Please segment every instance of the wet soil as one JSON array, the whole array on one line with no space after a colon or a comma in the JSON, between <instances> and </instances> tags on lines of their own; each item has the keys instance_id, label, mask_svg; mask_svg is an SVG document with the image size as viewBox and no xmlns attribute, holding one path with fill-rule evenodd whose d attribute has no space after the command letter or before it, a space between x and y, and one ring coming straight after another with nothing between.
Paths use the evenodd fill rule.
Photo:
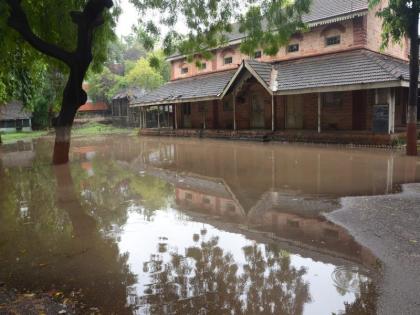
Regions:
<instances>
[{"instance_id":1,"label":"wet soil","mask_svg":"<svg viewBox=\"0 0 420 315\"><path fill-rule=\"evenodd\" d=\"M391 315L397 314L406 315L420 314L420 184L405 184L403 188L403 192L398 194L381 196L342 198L342 208L326 215L329 220L348 229L358 242L372 250L373 254L383 262L382 278L379 282L378 314Z\"/></svg>"}]
</instances>

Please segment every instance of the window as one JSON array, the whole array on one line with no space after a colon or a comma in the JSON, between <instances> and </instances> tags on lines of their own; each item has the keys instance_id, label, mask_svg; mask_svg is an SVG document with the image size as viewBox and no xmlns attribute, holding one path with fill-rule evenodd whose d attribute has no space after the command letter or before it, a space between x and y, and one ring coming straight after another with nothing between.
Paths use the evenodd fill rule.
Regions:
<instances>
[{"instance_id":1,"label":"window","mask_svg":"<svg viewBox=\"0 0 420 315\"><path fill-rule=\"evenodd\" d=\"M188 73L188 67L182 67L181 70L181 74L185 74Z\"/></svg>"},{"instance_id":2,"label":"window","mask_svg":"<svg viewBox=\"0 0 420 315\"><path fill-rule=\"evenodd\" d=\"M209 198L207 197L203 197L202 202L204 204L210 204L211 202Z\"/></svg>"},{"instance_id":3,"label":"window","mask_svg":"<svg viewBox=\"0 0 420 315\"><path fill-rule=\"evenodd\" d=\"M121 116L127 116L128 112L127 108L127 104L122 102L121 102L120 106L121 110L120 109Z\"/></svg>"},{"instance_id":4,"label":"window","mask_svg":"<svg viewBox=\"0 0 420 315\"><path fill-rule=\"evenodd\" d=\"M182 113L185 115L191 115L191 104L183 104L182 109Z\"/></svg>"},{"instance_id":5,"label":"window","mask_svg":"<svg viewBox=\"0 0 420 315\"><path fill-rule=\"evenodd\" d=\"M207 67L207 63L204 62L200 64L199 69L201 70L205 70Z\"/></svg>"},{"instance_id":6,"label":"window","mask_svg":"<svg viewBox=\"0 0 420 315\"><path fill-rule=\"evenodd\" d=\"M233 62L233 57L231 56L229 57L225 57L224 59L224 63L225 65L230 64L234 63Z\"/></svg>"},{"instance_id":7,"label":"window","mask_svg":"<svg viewBox=\"0 0 420 315\"><path fill-rule=\"evenodd\" d=\"M30 123L29 119L24 119L22 123L23 123L23 127L30 127Z\"/></svg>"},{"instance_id":8,"label":"window","mask_svg":"<svg viewBox=\"0 0 420 315\"><path fill-rule=\"evenodd\" d=\"M256 51L254 55L254 58L257 59L262 57L262 53L259 49L259 51Z\"/></svg>"},{"instance_id":9,"label":"window","mask_svg":"<svg viewBox=\"0 0 420 315\"><path fill-rule=\"evenodd\" d=\"M341 106L342 104L342 93L338 92L332 92L330 93L325 93L324 96L324 105L329 106Z\"/></svg>"},{"instance_id":10,"label":"window","mask_svg":"<svg viewBox=\"0 0 420 315\"><path fill-rule=\"evenodd\" d=\"M188 200L192 200L193 199L193 195L190 193L185 193L185 198Z\"/></svg>"},{"instance_id":11,"label":"window","mask_svg":"<svg viewBox=\"0 0 420 315\"><path fill-rule=\"evenodd\" d=\"M119 104L117 102L119 101L114 101L113 106L113 116L120 116L120 111Z\"/></svg>"},{"instance_id":12,"label":"window","mask_svg":"<svg viewBox=\"0 0 420 315\"><path fill-rule=\"evenodd\" d=\"M292 45L288 45L287 50L288 53L296 52L299 51L299 44L290 44Z\"/></svg>"},{"instance_id":13,"label":"window","mask_svg":"<svg viewBox=\"0 0 420 315\"><path fill-rule=\"evenodd\" d=\"M335 36L327 37L326 40L326 46L328 46L340 44L341 40L341 36L339 35Z\"/></svg>"}]
</instances>

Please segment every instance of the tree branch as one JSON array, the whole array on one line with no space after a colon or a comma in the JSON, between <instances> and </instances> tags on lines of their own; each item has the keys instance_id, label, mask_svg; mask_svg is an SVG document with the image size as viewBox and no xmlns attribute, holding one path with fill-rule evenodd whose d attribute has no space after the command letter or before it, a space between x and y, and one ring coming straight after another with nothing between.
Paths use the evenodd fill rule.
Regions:
<instances>
[{"instance_id":1,"label":"tree branch","mask_svg":"<svg viewBox=\"0 0 420 315\"><path fill-rule=\"evenodd\" d=\"M57 46L53 44L47 42L43 40L34 33L31 29L29 25L27 17L21 6L21 0L6 0L9 5L11 9L11 13L8 22L9 26L14 29L32 46L37 50L47 55L57 59L69 65L72 59L72 54Z\"/></svg>"}]
</instances>

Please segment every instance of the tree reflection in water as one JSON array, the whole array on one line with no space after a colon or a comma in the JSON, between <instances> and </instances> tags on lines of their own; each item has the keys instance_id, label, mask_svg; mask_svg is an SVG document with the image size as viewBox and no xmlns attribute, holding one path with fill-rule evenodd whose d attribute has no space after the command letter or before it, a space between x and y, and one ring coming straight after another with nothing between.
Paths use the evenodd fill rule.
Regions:
<instances>
[{"instance_id":1,"label":"tree reflection in water","mask_svg":"<svg viewBox=\"0 0 420 315\"><path fill-rule=\"evenodd\" d=\"M244 263L235 261L232 254L223 250L219 245L218 237L212 237L208 239L202 235L194 234L193 239L197 245L185 249L185 256L174 252L168 253L171 258L167 261L162 253L153 254L150 259L144 266L144 271L149 273L150 282L140 303L139 307L148 309L152 314L170 313L185 314L302 314L305 303L310 302L309 285L303 278L306 273L304 268L297 269L291 265L290 255L286 252L277 250L274 246L251 245L242 248L244 256Z\"/></svg>"}]
</instances>

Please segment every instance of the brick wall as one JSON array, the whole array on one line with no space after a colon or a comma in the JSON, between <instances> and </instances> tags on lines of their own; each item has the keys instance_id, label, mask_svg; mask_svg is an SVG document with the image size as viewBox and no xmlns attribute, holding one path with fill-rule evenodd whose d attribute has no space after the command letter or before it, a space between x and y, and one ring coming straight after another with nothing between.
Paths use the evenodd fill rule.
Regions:
<instances>
[{"instance_id":1,"label":"brick wall","mask_svg":"<svg viewBox=\"0 0 420 315\"><path fill-rule=\"evenodd\" d=\"M381 42L382 26L382 19L376 16L377 12L388 5L388 0L382 0L380 4L373 9L368 12L367 19L367 48L376 51L380 51ZM408 56L409 48L408 40L404 39L400 44L389 43L388 47L384 51L384 53L391 55L395 57L403 59L408 60Z\"/></svg>"},{"instance_id":2,"label":"brick wall","mask_svg":"<svg viewBox=\"0 0 420 315\"><path fill-rule=\"evenodd\" d=\"M367 43L367 17L365 16L363 17L357 17L353 19L353 31L354 45L361 45L365 46Z\"/></svg>"}]
</instances>

